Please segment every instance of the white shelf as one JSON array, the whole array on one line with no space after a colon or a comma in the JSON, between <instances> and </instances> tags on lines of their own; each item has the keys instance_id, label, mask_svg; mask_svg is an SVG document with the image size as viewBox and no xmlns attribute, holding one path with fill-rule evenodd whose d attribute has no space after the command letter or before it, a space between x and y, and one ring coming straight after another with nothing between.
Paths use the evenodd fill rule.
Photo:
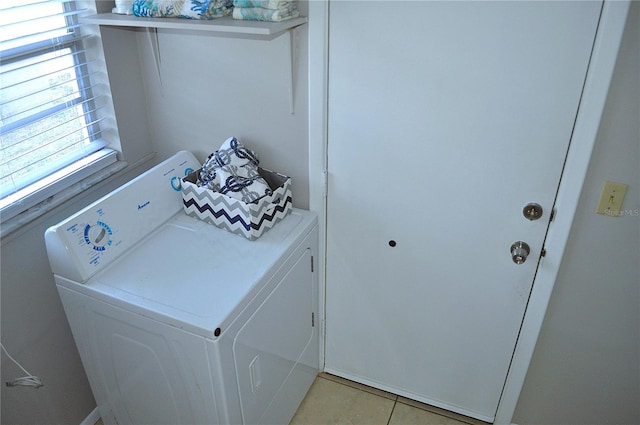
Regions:
<instances>
[{"instance_id":1,"label":"white shelf","mask_svg":"<svg viewBox=\"0 0 640 425\"><path fill-rule=\"evenodd\" d=\"M204 31L229 34L263 36L273 36L306 23L307 17L294 18L280 22L268 22L237 20L229 16L210 20L200 20L180 18L158 18L138 17L131 15L123 15L108 13L93 15L80 18L83 23L112 26L173 29Z\"/></svg>"},{"instance_id":2,"label":"white shelf","mask_svg":"<svg viewBox=\"0 0 640 425\"><path fill-rule=\"evenodd\" d=\"M182 18L155 18L106 13L80 17L81 22L87 24L96 24L102 26L166 29L201 31L218 34L222 36L261 39L270 40L283 33L288 31L289 57L288 65L289 71L289 96L290 112L293 116L295 109L294 104L295 94L295 66L297 54L297 45L295 33L296 28L308 22L308 17L293 18L280 22L270 22L239 20L234 19L230 16L223 17L210 20L201 20ZM160 53L156 31L155 44L152 40L152 51L158 72L160 76Z\"/></svg>"}]
</instances>

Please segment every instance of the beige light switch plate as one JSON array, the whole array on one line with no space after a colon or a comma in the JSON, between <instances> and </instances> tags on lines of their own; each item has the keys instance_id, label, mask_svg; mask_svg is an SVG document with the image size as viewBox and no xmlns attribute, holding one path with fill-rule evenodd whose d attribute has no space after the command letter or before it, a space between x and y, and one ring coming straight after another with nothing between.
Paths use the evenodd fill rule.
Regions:
<instances>
[{"instance_id":1,"label":"beige light switch plate","mask_svg":"<svg viewBox=\"0 0 640 425\"><path fill-rule=\"evenodd\" d=\"M626 184L608 181L605 181L603 187L601 195L596 212L599 214L610 216L619 216L626 192L628 186Z\"/></svg>"}]
</instances>

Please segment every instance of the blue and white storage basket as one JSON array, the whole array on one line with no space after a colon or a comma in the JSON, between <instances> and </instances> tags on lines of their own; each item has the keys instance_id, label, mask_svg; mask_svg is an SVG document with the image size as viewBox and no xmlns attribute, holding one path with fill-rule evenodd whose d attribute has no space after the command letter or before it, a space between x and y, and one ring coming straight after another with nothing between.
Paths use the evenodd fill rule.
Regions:
<instances>
[{"instance_id":1,"label":"blue and white storage basket","mask_svg":"<svg viewBox=\"0 0 640 425\"><path fill-rule=\"evenodd\" d=\"M196 184L200 170L193 171L182 179L181 189L185 213L233 233L241 235L250 240L255 240L281 220L292 210L291 179L287 176L265 169L259 168L259 173L267 182L273 191L272 195L265 196L253 203L247 203Z\"/></svg>"}]
</instances>

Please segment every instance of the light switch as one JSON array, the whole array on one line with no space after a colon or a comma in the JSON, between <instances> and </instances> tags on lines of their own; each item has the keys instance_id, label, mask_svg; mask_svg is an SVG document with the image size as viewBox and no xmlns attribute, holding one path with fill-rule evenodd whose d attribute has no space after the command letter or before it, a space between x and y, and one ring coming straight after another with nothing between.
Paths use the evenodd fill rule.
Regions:
<instances>
[{"instance_id":1,"label":"light switch","mask_svg":"<svg viewBox=\"0 0 640 425\"><path fill-rule=\"evenodd\" d=\"M610 216L619 216L627 189L627 184L608 181L605 181L603 187L599 203L598 204L596 212L599 214Z\"/></svg>"}]
</instances>

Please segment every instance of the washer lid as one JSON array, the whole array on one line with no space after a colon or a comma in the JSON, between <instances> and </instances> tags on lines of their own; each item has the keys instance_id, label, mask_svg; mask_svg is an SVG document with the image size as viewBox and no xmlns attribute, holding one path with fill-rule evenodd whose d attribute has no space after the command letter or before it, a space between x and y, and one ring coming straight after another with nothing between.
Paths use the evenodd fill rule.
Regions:
<instances>
[{"instance_id":1,"label":"washer lid","mask_svg":"<svg viewBox=\"0 0 640 425\"><path fill-rule=\"evenodd\" d=\"M255 241L250 241L181 213L175 216L107 268L93 277L83 286L94 295L125 308L178 327L209 337L214 337L216 327L225 328L259 290L315 224L315 214L294 209L292 213Z\"/></svg>"}]
</instances>

